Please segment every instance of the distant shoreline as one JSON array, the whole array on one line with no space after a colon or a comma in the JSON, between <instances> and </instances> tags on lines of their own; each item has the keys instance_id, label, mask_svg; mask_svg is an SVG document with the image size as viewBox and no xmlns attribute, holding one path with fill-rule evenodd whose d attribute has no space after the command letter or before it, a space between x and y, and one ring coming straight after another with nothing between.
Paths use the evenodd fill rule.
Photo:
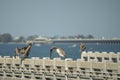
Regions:
<instances>
[{"instance_id":1,"label":"distant shoreline","mask_svg":"<svg viewBox=\"0 0 120 80\"><path fill-rule=\"evenodd\" d=\"M24 42L0 42L0 44L27 44Z\"/></svg>"}]
</instances>

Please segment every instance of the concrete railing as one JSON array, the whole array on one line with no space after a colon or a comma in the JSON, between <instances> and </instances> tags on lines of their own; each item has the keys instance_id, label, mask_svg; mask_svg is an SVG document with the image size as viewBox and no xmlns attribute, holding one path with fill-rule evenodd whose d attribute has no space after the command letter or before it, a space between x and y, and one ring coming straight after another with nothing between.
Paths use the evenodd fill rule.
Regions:
<instances>
[{"instance_id":1,"label":"concrete railing","mask_svg":"<svg viewBox=\"0 0 120 80\"><path fill-rule=\"evenodd\" d=\"M120 78L120 62L104 61L100 62L96 60L93 61L93 60L86 61L82 59L73 60L70 58L64 59L66 60L62 60L59 58L50 59L48 58L43 58L41 59L37 57L32 57L34 58L25 59L21 65L21 60L18 56L18 58L12 58L8 56L3 56L5 57L0 57L0 80L82 80L97 80L95 79L104 80L119 80ZM86 53L85 52L82 54L87 54L90 52Z\"/></svg>"}]
</instances>

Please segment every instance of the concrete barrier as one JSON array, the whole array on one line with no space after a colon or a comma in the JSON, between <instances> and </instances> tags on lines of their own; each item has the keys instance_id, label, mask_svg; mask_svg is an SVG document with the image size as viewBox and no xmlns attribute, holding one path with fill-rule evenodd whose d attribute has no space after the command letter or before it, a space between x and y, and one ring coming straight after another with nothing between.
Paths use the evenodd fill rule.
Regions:
<instances>
[{"instance_id":1,"label":"concrete barrier","mask_svg":"<svg viewBox=\"0 0 120 80\"><path fill-rule=\"evenodd\" d=\"M120 55L119 51L118 53L109 52L111 53L103 52L102 53L96 52L83 52L81 56L82 56L81 59L73 60L70 58L64 59L66 60L62 60L59 58L53 58L55 59L45 58L41 59L37 57L29 58L24 60L21 65L21 60L19 57L15 58L14 57L12 58L8 56L0 57L0 80L97 80L119 80L120 78Z\"/></svg>"}]
</instances>

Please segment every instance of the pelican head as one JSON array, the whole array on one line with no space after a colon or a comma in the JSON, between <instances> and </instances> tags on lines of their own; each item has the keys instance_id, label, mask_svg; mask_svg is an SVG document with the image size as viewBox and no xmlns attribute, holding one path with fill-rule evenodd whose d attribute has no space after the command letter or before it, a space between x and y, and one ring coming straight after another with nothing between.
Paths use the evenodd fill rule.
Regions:
<instances>
[{"instance_id":1,"label":"pelican head","mask_svg":"<svg viewBox=\"0 0 120 80\"><path fill-rule=\"evenodd\" d=\"M54 45L50 50L50 58L51 58L53 50L57 49L56 45L55 47Z\"/></svg>"}]
</instances>

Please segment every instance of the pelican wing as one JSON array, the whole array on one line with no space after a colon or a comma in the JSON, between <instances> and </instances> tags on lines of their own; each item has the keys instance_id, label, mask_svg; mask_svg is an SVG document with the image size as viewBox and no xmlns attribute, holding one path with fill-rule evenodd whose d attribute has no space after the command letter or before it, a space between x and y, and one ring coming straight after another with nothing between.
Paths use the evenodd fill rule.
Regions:
<instances>
[{"instance_id":1,"label":"pelican wing","mask_svg":"<svg viewBox=\"0 0 120 80\"><path fill-rule=\"evenodd\" d=\"M19 51L18 47L16 47L15 52L17 55L19 52Z\"/></svg>"},{"instance_id":2,"label":"pelican wing","mask_svg":"<svg viewBox=\"0 0 120 80\"><path fill-rule=\"evenodd\" d=\"M60 56L65 57L66 57L66 53L65 52L62 48L60 48L56 49L56 50Z\"/></svg>"},{"instance_id":3,"label":"pelican wing","mask_svg":"<svg viewBox=\"0 0 120 80\"><path fill-rule=\"evenodd\" d=\"M28 55L31 47L30 45L26 48L25 53L25 55Z\"/></svg>"}]
</instances>

